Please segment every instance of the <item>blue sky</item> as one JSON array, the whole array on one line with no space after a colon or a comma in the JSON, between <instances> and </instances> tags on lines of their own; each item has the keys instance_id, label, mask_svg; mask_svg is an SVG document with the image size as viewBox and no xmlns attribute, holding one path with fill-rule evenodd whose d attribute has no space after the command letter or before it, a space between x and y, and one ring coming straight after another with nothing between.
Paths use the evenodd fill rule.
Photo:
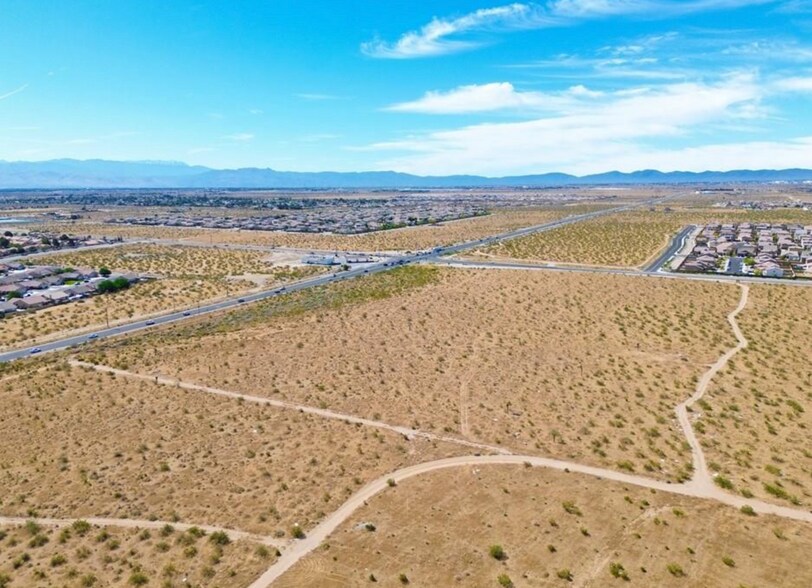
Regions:
<instances>
[{"instance_id":1,"label":"blue sky","mask_svg":"<svg viewBox=\"0 0 812 588\"><path fill-rule=\"evenodd\" d=\"M269 167L286 170L396 170L422 174L468 173L506 175L560 171L580 174L606 171L812 167L812 0L543 0L538 2L373 0L69 0L0 0L0 160L40 160L65 157L131 160L172 160L216 167Z\"/></svg>"}]
</instances>

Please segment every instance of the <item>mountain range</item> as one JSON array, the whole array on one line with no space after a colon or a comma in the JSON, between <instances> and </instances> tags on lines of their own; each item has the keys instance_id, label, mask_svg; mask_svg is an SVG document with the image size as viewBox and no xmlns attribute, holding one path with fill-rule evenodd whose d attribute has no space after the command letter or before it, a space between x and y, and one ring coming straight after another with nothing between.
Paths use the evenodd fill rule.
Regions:
<instances>
[{"instance_id":1,"label":"mountain range","mask_svg":"<svg viewBox=\"0 0 812 588\"><path fill-rule=\"evenodd\" d=\"M0 189L118 188L269 188L273 189L384 188L522 187L543 186L633 184L724 183L757 182L812 182L812 169L714 171L694 172L645 170L628 173L615 171L592 175L578 176L561 173L499 177L488 177L472 175L420 176L390 171L356 172L297 172L279 171L267 168L216 169L177 162L149 161L120 161L60 159L36 162L0 161Z\"/></svg>"}]
</instances>

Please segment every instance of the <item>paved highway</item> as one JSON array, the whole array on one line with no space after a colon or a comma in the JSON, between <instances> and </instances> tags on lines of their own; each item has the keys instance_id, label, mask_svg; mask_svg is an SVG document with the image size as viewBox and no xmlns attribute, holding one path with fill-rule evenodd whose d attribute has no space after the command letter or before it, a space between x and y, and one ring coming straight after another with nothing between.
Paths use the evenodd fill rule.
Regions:
<instances>
[{"instance_id":1,"label":"paved highway","mask_svg":"<svg viewBox=\"0 0 812 588\"><path fill-rule=\"evenodd\" d=\"M689 225L677 234L671 241L669 245L664 252L645 268L645 271L650 272L657 272L674 256L684 247L686 239L690 236L691 232L696 228L694 225Z\"/></svg>"},{"instance_id":2,"label":"paved highway","mask_svg":"<svg viewBox=\"0 0 812 588\"><path fill-rule=\"evenodd\" d=\"M365 274L372 274L389 270L394 267L438 259L442 256L498 242L552 229L604 215L620 212L640 206L653 204L656 200L647 200L645 202L566 217L545 223L446 247L438 247L429 252L417 253L390 258L381 262L358 267L347 271L319 276L282 287L231 298L217 302L202 305L198 308L172 312L154 318L139 320L113 327L100 329L94 333L78 335L11 351L0 353L0 362L6 362L34 355L62 350L97 339L123 335L177 322L193 317L230 309L249 303L334 282L355 278Z\"/></svg>"}]
</instances>

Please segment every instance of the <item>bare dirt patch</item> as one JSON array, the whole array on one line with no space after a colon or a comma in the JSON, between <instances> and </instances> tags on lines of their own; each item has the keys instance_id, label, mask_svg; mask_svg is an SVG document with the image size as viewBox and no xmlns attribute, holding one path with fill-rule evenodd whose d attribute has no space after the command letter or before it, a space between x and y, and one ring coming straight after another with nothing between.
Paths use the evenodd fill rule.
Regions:
<instances>
[{"instance_id":1,"label":"bare dirt patch","mask_svg":"<svg viewBox=\"0 0 812 588\"><path fill-rule=\"evenodd\" d=\"M218 318L99 348L82 356L101 364L330 409L424 430L456 435L521 452L530 452L661 477L684 479L690 475L690 452L674 417L674 407L691 394L697 379L735 340L725 319L739 298L736 286L613 276L491 270L437 269L421 265L284 297Z\"/></svg>"},{"instance_id":2,"label":"bare dirt patch","mask_svg":"<svg viewBox=\"0 0 812 588\"><path fill-rule=\"evenodd\" d=\"M337 507L364 482L404 465L458 453L464 449L337 421L119 377L53 363L20 378L4 381L0 390L5 408L0 418L3 434L0 483L1 511L5 516L96 517L171 520L287 536L295 521L306 528Z\"/></svg>"},{"instance_id":3,"label":"bare dirt patch","mask_svg":"<svg viewBox=\"0 0 812 588\"><path fill-rule=\"evenodd\" d=\"M324 546L297 564L275 584L281 587L368 586L373 576L380 585L396 586L406 579L411 585L426 586L585 586L600 587L613 585L719 587L776 585L802 587L812 583L812 573L805 560L812 545L812 529L809 525L768 517L750 517L730 507L636 488L585 476L517 466L460 467L409 479L373 498L331 536Z\"/></svg>"},{"instance_id":4,"label":"bare dirt patch","mask_svg":"<svg viewBox=\"0 0 812 588\"><path fill-rule=\"evenodd\" d=\"M807 309L812 308L812 289L764 285L751 286L750 303L738 319L749 345L714 379L704 399L694 407L695 429L704 448L709 466L718 472L720 483L737 492L784 504L812 506L812 368L807 360L812 354L812 322Z\"/></svg>"}]
</instances>

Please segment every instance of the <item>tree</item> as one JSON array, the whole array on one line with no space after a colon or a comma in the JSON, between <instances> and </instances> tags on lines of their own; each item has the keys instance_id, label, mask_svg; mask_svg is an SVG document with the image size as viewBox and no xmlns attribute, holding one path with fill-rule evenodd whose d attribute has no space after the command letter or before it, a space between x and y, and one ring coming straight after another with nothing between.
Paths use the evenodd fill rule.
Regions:
<instances>
[{"instance_id":1,"label":"tree","mask_svg":"<svg viewBox=\"0 0 812 588\"><path fill-rule=\"evenodd\" d=\"M99 270L99 274L104 277L106 277L110 276L112 272L109 268L105 267L101 267Z\"/></svg>"}]
</instances>

